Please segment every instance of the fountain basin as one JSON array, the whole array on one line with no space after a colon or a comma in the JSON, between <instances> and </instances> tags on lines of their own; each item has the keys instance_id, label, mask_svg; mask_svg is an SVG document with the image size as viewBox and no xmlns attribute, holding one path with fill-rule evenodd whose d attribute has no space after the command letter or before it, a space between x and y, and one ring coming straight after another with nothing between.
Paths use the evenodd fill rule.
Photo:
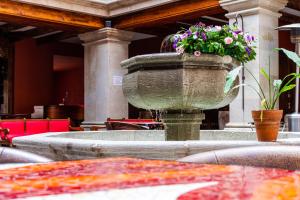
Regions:
<instances>
[{"instance_id":1,"label":"fountain basin","mask_svg":"<svg viewBox=\"0 0 300 200\"><path fill-rule=\"evenodd\" d=\"M124 61L120 64L123 68L128 69L128 74L125 75L123 81L123 91L129 102L133 105L139 108L159 110L201 110L214 109L226 106L238 95L238 89L226 96L224 93L224 89L227 73L240 64L229 56L222 57L217 55L208 54L204 54L198 57L189 54L167 53L156 54L140 55Z\"/></svg>"},{"instance_id":2,"label":"fountain basin","mask_svg":"<svg viewBox=\"0 0 300 200\"><path fill-rule=\"evenodd\" d=\"M266 145L300 145L300 133L286 132L280 133L279 138L277 142L260 142L256 141L256 135L254 131L201 130L200 136L201 140L185 141L166 141L166 135L164 131L157 131L95 131L76 132L54 133L41 134L14 138L13 143L16 148L35 153L48 157L54 160L72 160L122 156L133 157L148 159L156 159L175 160L192 154L214 150L237 147Z\"/></svg>"},{"instance_id":3,"label":"fountain basin","mask_svg":"<svg viewBox=\"0 0 300 200\"><path fill-rule=\"evenodd\" d=\"M214 109L226 106L238 95L238 89L225 96L224 89L227 73L240 64L229 56L221 56L209 54L203 54L198 57L190 54L167 53L154 54L142 55L131 58L122 62L121 66L129 71L123 78L123 93L131 104L139 108L165 111L161 117L166 125L166 130L167 140L175 141L190 140L196 140L200 138L198 132L201 123L204 118L204 114L200 110ZM234 84L238 84L238 79Z\"/></svg>"}]
</instances>

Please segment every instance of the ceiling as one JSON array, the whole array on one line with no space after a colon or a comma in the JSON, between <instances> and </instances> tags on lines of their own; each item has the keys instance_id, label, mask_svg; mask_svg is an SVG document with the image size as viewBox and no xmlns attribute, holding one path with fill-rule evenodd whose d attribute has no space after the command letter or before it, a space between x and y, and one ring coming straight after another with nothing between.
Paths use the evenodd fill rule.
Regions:
<instances>
[{"instance_id":1,"label":"ceiling","mask_svg":"<svg viewBox=\"0 0 300 200\"><path fill-rule=\"evenodd\" d=\"M0 15L0 36L7 38L11 41L16 41L25 38L30 37L36 39L37 43L45 43L51 41L60 41L73 42L78 43L79 41L77 38L69 40L69 38L74 38L79 34L88 30L86 29L81 29L77 27L68 26L64 25L54 25L50 23L44 23L39 21L31 20L26 20L19 18L14 17L13 19L5 16ZM132 29L132 31L154 35L160 36L162 37L178 31L182 27L186 27L190 24L194 24L200 21L204 23L218 25L224 24L229 20L224 16L225 12L223 13L203 17L195 16L197 17L191 16L184 19L180 17L180 20L161 23L157 24L157 23L147 26L139 27ZM289 0L287 7L299 14L299 16L292 15L286 12L283 12L283 17L280 19L286 23L291 23L300 22L300 0ZM92 0L97 1L99 0Z\"/></svg>"}]
</instances>

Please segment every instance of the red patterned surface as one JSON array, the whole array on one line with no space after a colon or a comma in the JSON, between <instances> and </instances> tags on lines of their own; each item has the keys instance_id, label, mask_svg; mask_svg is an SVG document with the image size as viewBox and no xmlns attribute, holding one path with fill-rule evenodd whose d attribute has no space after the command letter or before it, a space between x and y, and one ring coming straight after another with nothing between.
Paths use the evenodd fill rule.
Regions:
<instances>
[{"instance_id":1,"label":"red patterned surface","mask_svg":"<svg viewBox=\"0 0 300 200\"><path fill-rule=\"evenodd\" d=\"M207 187L189 192L180 196L177 200L216 200L231 200L235 199L256 200L275 200L300 199L300 175L296 172L284 170L231 166L224 166L182 163L171 161L155 161L127 158L110 158L106 159L81 161L60 162L48 164L28 166L4 170L0 170L0 199L5 199L57 194L107 190L111 189L130 188L144 186L171 185L172 184L193 183L211 181L218 181L217 185Z\"/></svg>"}]
</instances>

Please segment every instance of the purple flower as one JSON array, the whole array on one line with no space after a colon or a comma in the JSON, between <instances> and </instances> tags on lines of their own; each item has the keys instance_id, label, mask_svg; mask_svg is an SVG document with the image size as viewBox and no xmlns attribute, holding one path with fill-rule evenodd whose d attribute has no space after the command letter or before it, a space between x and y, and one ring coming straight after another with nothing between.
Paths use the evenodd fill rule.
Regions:
<instances>
[{"instance_id":1,"label":"purple flower","mask_svg":"<svg viewBox=\"0 0 300 200\"><path fill-rule=\"evenodd\" d=\"M248 34L245 34L244 36L244 40L248 43L250 43L252 40L252 36Z\"/></svg>"},{"instance_id":2,"label":"purple flower","mask_svg":"<svg viewBox=\"0 0 300 200\"><path fill-rule=\"evenodd\" d=\"M247 53L249 57L251 53L251 49L249 47L245 47L246 53L247 51Z\"/></svg>"},{"instance_id":3,"label":"purple flower","mask_svg":"<svg viewBox=\"0 0 300 200\"><path fill-rule=\"evenodd\" d=\"M242 32L241 30L237 30L233 31L235 34L238 34Z\"/></svg>"},{"instance_id":4,"label":"purple flower","mask_svg":"<svg viewBox=\"0 0 300 200\"><path fill-rule=\"evenodd\" d=\"M179 37L175 37L174 39L174 43L178 43L180 39Z\"/></svg>"},{"instance_id":5,"label":"purple flower","mask_svg":"<svg viewBox=\"0 0 300 200\"><path fill-rule=\"evenodd\" d=\"M193 35L192 34L191 30L187 30L189 31L186 31L186 34L189 36Z\"/></svg>"},{"instance_id":6,"label":"purple flower","mask_svg":"<svg viewBox=\"0 0 300 200\"><path fill-rule=\"evenodd\" d=\"M180 36L181 40L182 40L188 37L188 35L189 34L185 33Z\"/></svg>"},{"instance_id":7,"label":"purple flower","mask_svg":"<svg viewBox=\"0 0 300 200\"><path fill-rule=\"evenodd\" d=\"M207 37L205 33L203 31L201 34L202 39L205 41L207 40Z\"/></svg>"},{"instance_id":8,"label":"purple flower","mask_svg":"<svg viewBox=\"0 0 300 200\"><path fill-rule=\"evenodd\" d=\"M173 48L176 49L177 47L177 43L173 43Z\"/></svg>"}]
</instances>

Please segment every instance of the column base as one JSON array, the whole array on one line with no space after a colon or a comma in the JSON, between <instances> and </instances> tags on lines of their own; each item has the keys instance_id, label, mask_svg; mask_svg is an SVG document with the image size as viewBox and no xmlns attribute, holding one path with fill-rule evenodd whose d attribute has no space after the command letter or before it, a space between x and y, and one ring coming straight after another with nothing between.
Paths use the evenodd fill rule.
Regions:
<instances>
[{"instance_id":1,"label":"column base","mask_svg":"<svg viewBox=\"0 0 300 200\"><path fill-rule=\"evenodd\" d=\"M105 122L101 122L89 121L86 121L82 122L80 127L84 129L84 131L89 131L94 130L94 128L106 130Z\"/></svg>"},{"instance_id":2,"label":"column base","mask_svg":"<svg viewBox=\"0 0 300 200\"><path fill-rule=\"evenodd\" d=\"M195 110L197 111L169 111L165 113L162 115L162 119L165 125L166 140L169 141L176 141L195 140L199 140L200 138L200 126L202 122L205 118L205 116L201 111Z\"/></svg>"}]
</instances>

